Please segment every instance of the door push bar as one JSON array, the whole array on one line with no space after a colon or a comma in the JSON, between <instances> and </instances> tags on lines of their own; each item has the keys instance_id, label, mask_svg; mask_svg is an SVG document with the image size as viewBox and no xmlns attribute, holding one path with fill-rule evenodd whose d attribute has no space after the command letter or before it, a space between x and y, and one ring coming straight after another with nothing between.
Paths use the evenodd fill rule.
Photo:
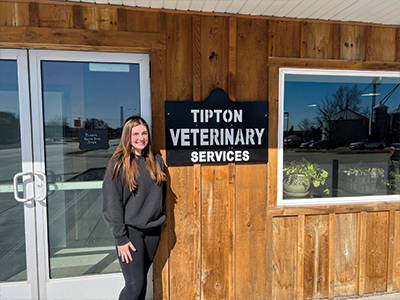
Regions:
<instances>
[{"instance_id":1,"label":"door push bar","mask_svg":"<svg viewBox=\"0 0 400 300\"><path fill-rule=\"evenodd\" d=\"M33 200L38 201L42 201L46 199L47 195L47 179L46 175L42 172L37 171L35 172L29 171L31 172L24 172L18 173L14 176L13 180L14 190L14 198L19 202L25 202ZM42 178L42 182L37 183L36 187L40 188L44 186L45 187L43 195L40 197L32 196L34 197L24 198L20 198L18 195L18 178L24 176L29 176L35 178L35 176Z\"/></svg>"}]
</instances>

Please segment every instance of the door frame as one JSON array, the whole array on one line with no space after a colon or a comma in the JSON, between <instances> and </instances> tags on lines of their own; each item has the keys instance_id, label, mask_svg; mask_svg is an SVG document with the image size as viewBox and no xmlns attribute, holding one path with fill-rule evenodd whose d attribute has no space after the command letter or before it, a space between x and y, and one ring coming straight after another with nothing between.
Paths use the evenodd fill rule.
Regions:
<instances>
[{"instance_id":1,"label":"door frame","mask_svg":"<svg viewBox=\"0 0 400 300\"><path fill-rule=\"evenodd\" d=\"M0 59L9 60L17 60L17 66L18 94L20 125L21 155L21 169L23 173L29 173L33 172L33 168L31 120L30 95L29 91L28 62L27 50L23 49L0 49ZM38 299L37 254L35 211L36 204L34 200L24 202L24 217L25 239L27 281L17 282L10 282L0 283L0 296L5 299ZM32 176L23 176L23 199L34 198L34 181Z\"/></svg>"}]
</instances>

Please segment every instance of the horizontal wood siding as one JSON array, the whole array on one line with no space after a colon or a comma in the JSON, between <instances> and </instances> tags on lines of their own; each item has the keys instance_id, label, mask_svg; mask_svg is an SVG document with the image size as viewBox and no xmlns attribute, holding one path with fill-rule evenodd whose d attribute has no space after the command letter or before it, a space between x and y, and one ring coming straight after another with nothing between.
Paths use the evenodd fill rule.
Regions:
<instances>
[{"instance_id":1,"label":"horizontal wood siding","mask_svg":"<svg viewBox=\"0 0 400 300\"><path fill-rule=\"evenodd\" d=\"M279 67L400 71L400 28L393 26L376 26L369 24L309 21L232 15L219 15L68 2L17 2L0 0L0 47L63 49L150 53L151 66L151 99L154 149L165 157L165 131L164 100L202 101L217 87L224 89L233 101L268 101L270 110L269 123L269 162L259 164L172 166L168 168L167 217L154 266L155 299L171 300L278 299L311 299L400 290L400 201L392 202L286 207L277 207L277 181L279 82Z\"/></svg>"}]
</instances>

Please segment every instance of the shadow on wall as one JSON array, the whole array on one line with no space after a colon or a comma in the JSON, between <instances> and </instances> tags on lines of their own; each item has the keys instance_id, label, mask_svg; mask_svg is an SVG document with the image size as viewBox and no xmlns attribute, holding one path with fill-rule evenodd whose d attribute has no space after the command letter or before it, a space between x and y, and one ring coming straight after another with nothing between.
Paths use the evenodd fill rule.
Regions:
<instances>
[{"instance_id":1,"label":"shadow on wall","mask_svg":"<svg viewBox=\"0 0 400 300\"><path fill-rule=\"evenodd\" d=\"M168 295L164 295L164 293L168 293L168 282L163 282L162 276L163 270L168 272L169 271L164 269L167 268L167 261L169 260L171 252L174 247L176 243L175 224L174 214L175 206L177 199L176 195L172 192L171 185L171 177L169 172L167 167L165 171L167 177L167 181L164 192L165 194L166 219L162 226L162 230L160 242L159 246L154 262L154 299L161 299L168 298Z\"/></svg>"}]
</instances>

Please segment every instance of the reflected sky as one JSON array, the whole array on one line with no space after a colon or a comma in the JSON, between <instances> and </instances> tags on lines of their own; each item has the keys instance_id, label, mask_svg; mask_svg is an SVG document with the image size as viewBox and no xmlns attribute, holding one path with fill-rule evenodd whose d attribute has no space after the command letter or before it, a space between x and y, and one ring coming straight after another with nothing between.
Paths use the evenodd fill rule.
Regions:
<instances>
[{"instance_id":1,"label":"reflected sky","mask_svg":"<svg viewBox=\"0 0 400 300\"><path fill-rule=\"evenodd\" d=\"M294 125L294 130L299 130L298 124L302 120L306 118L312 121L317 117L318 105L322 101L327 97L331 97L340 87L347 86L351 89L357 83L357 88L365 94L369 94L373 92L373 87L372 83L373 77L355 76L337 76L315 75L303 75L285 74L284 105L284 111L289 113L289 128ZM386 102L384 98L396 87L396 85L400 82L400 78L387 77L383 77L380 84L377 86L376 93L381 94L376 96L376 106L381 100L385 101L384 105L388 106L388 113L398 108L400 101L400 87L396 89L390 98ZM361 96L361 108L368 108L371 112L372 100L372 96Z\"/></svg>"},{"instance_id":2,"label":"reflected sky","mask_svg":"<svg viewBox=\"0 0 400 300\"><path fill-rule=\"evenodd\" d=\"M107 70L107 66L118 64L99 64L101 69L97 71L91 71L90 68L91 63L85 62L70 62L42 61L42 75L43 91L45 95L45 122L50 122L59 119L61 115L69 126L73 126L74 120L79 119L83 121L87 118L94 118L105 121L111 128L117 128L121 126L121 122L129 116L140 113L139 64L123 64L129 67L122 71L113 71ZM124 109L121 114L121 107Z\"/></svg>"}]
</instances>

